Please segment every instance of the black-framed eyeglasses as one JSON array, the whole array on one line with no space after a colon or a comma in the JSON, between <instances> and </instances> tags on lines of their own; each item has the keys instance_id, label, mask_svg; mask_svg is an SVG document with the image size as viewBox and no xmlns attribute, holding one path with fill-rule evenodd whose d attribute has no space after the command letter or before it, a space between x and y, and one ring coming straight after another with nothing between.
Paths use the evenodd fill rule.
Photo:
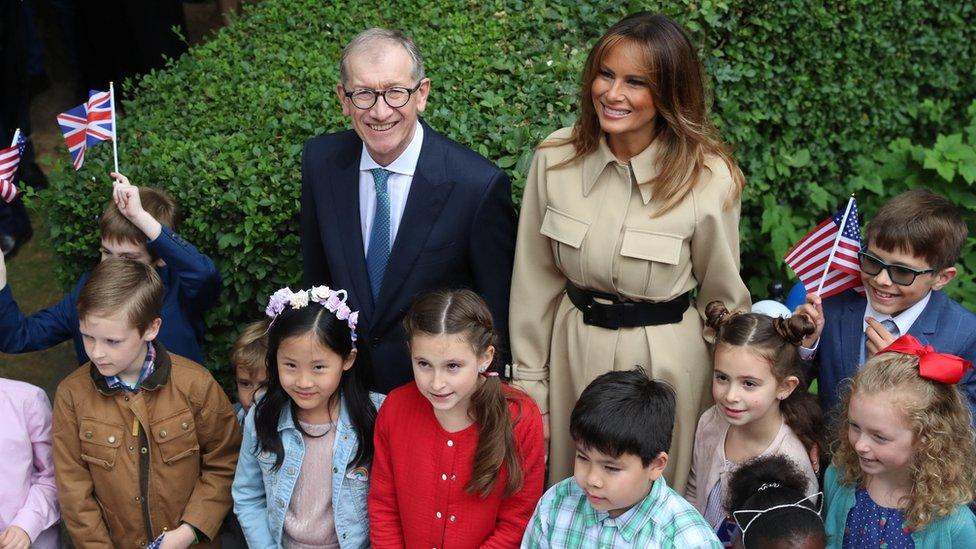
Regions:
<instances>
[{"instance_id":1,"label":"black-framed eyeglasses","mask_svg":"<svg viewBox=\"0 0 976 549\"><path fill-rule=\"evenodd\" d=\"M892 265L887 263L865 251L861 249L858 253L860 268L861 271L870 276L876 276L883 270L887 271L889 279L895 284L902 286L909 286L914 283L917 276L935 272L934 269L917 270L909 267L898 265Z\"/></svg>"},{"instance_id":2,"label":"black-framed eyeglasses","mask_svg":"<svg viewBox=\"0 0 976 549\"><path fill-rule=\"evenodd\" d=\"M360 89L349 92L345 92L345 96L349 98L356 107L363 110L371 109L375 104L381 95L390 108L400 108L407 104L412 94L417 91L423 82L423 79L412 88L397 86L391 87L384 90Z\"/></svg>"}]
</instances>

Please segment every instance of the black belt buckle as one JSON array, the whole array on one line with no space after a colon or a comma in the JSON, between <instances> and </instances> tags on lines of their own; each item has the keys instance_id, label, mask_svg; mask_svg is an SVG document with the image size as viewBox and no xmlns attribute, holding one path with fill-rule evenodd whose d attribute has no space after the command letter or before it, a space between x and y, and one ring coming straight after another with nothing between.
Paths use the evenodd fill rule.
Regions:
<instances>
[{"instance_id":1,"label":"black belt buckle","mask_svg":"<svg viewBox=\"0 0 976 549\"><path fill-rule=\"evenodd\" d=\"M583 311L583 319L585 324L616 330L622 325L626 303L622 303L610 305L598 302L591 298L587 300L586 308Z\"/></svg>"}]
</instances>

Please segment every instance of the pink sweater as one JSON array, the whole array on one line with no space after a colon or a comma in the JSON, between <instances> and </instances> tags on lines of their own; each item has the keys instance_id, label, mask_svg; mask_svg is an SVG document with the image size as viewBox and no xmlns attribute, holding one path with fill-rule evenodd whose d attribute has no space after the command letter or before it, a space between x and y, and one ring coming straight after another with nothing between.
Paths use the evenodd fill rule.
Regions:
<instances>
[{"instance_id":1,"label":"pink sweater","mask_svg":"<svg viewBox=\"0 0 976 549\"><path fill-rule=\"evenodd\" d=\"M685 498L704 515L709 494L717 482L728 483L728 477L738 464L729 465L725 453L725 441L729 428L729 424L715 405L706 411L699 420L695 438L692 469L687 480ZM788 425L784 422L776 436L761 456L782 455L792 460L808 478L807 496L818 492L818 483L805 447Z\"/></svg>"}]
</instances>

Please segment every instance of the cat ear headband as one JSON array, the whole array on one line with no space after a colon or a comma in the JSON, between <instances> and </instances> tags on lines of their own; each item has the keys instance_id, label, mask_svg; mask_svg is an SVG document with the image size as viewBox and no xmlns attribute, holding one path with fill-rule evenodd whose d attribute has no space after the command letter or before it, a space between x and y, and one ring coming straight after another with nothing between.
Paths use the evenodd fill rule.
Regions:
<instances>
[{"instance_id":1,"label":"cat ear headband","mask_svg":"<svg viewBox=\"0 0 976 549\"><path fill-rule=\"evenodd\" d=\"M310 289L293 292L287 287L278 290L270 296L265 312L270 319L272 325L277 316L288 307L295 309L300 309L312 303L319 304L335 315L338 319L346 322L350 330L351 340L354 348L357 337L356 332L356 326L358 322L358 311L352 312L346 302L348 295L345 290L333 290L326 286L314 286Z\"/></svg>"},{"instance_id":2,"label":"cat ear headband","mask_svg":"<svg viewBox=\"0 0 976 549\"><path fill-rule=\"evenodd\" d=\"M742 539L744 544L747 530L761 515L780 509L797 508L808 511L817 515L818 519L822 520L821 514L823 502L823 493L819 492L805 497L793 503L777 505L766 509L758 510L744 510L734 511L732 514L742 533ZM759 492L769 488L779 487L779 483L772 483L770 484L764 484L759 488ZM813 504L816 497L819 502L816 509L804 504L805 502Z\"/></svg>"},{"instance_id":3,"label":"cat ear headband","mask_svg":"<svg viewBox=\"0 0 976 549\"><path fill-rule=\"evenodd\" d=\"M931 345L922 345L914 336L906 334L898 338L878 353L895 352L919 357L919 375L927 379L947 384L955 384L960 381L968 368L973 368L973 364L968 361L957 356L936 352Z\"/></svg>"}]
</instances>

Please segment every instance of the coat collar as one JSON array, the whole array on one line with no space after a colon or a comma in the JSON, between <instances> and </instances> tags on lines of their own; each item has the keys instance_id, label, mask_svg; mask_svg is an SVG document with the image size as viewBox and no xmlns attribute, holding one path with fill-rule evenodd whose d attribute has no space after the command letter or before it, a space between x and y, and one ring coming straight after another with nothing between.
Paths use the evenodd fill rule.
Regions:
<instances>
[{"instance_id":1,"label":"coat collar","mask_svg":"<svg viewBox=\"0 0 976 549\"><path fill-rule=\"evenodd\" d=\"M141 390L154 391L164 385L169 381L172 365L170 356L166 349L158 340L154 340L153 343L156 353L156 357L154 363L154 371L144 380L139 388ZM105 377L99 373L94 364L89 361L90 375L93 382L97 390L103 395L110 396L123 392L124 390L121 386L110 388Z\"/></svg>"},{"instance_id":2,"label":"coat collar","mask_svg":"<svg viewBox=\"0 0 976 549\"><path fill-rule=\"evenodd\" d=\"M582 175L583 195L587 197L609 164L615 164L626 169L631 176L631 184L637 184L643 203L647 206L653 197L653 190L650 181L657 177L660 171L658 160L661 153L660 139L656 139L646 148L628 162L621 161L615 157L608 145L605 133L599 141L597 150L583 158Z\"/></svg>"}]
</instances>

